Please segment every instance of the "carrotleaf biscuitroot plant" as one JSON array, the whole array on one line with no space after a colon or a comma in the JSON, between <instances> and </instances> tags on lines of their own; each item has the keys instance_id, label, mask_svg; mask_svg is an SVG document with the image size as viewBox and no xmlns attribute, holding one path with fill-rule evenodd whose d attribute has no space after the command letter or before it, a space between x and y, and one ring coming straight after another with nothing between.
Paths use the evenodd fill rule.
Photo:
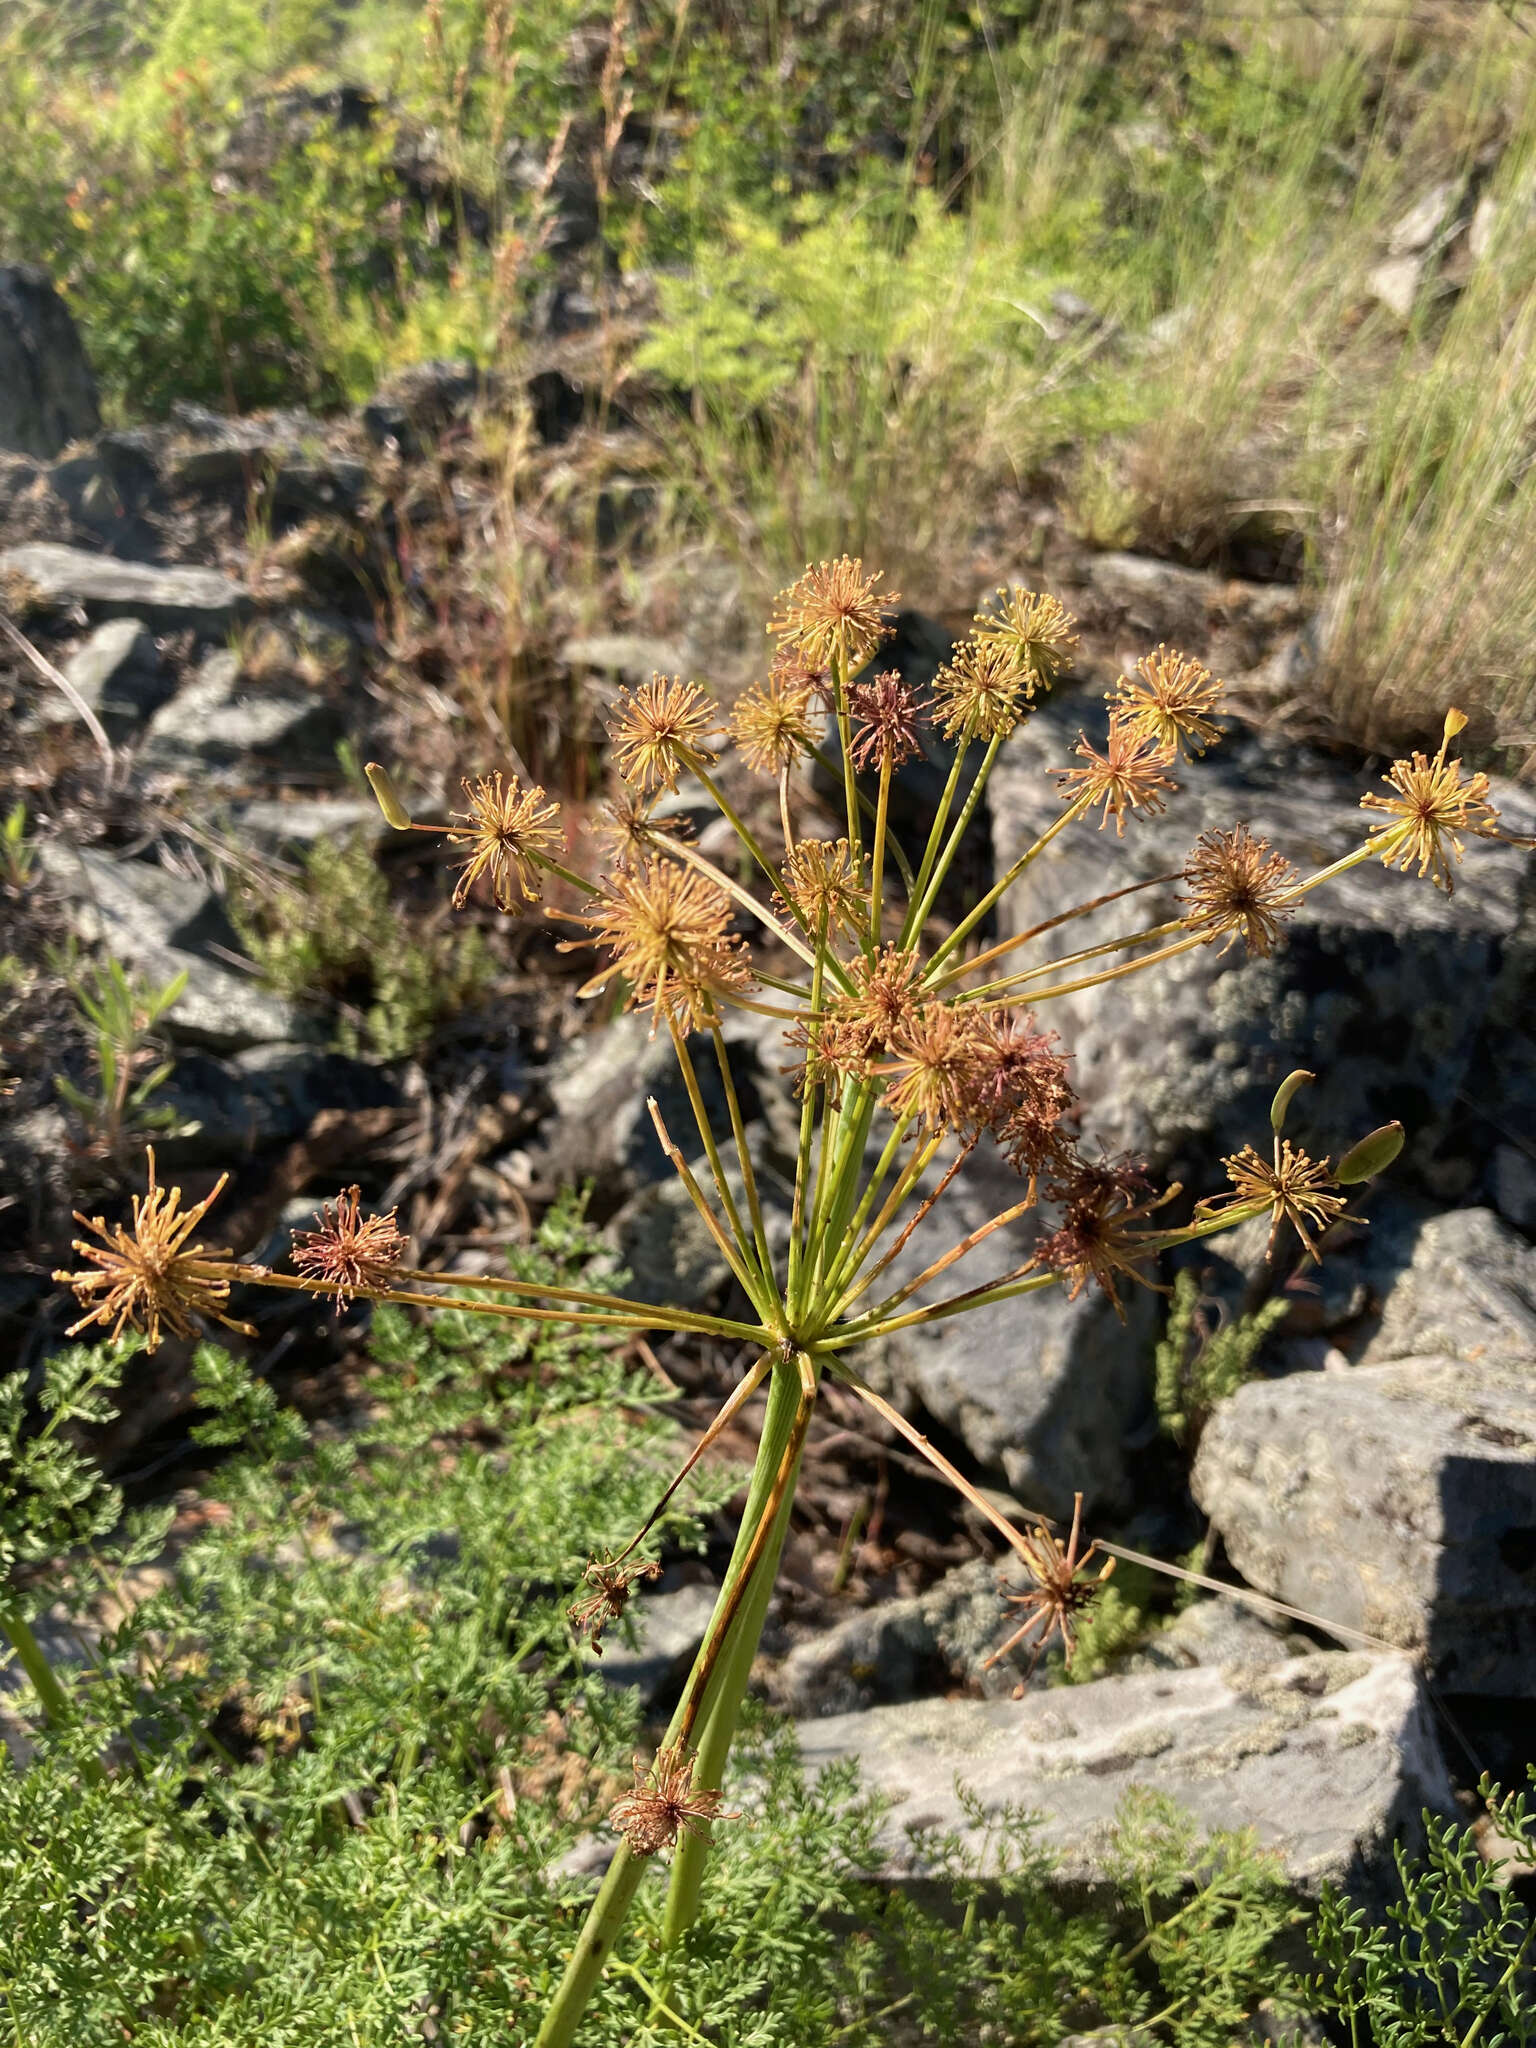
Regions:
<instances>
[{"instance_id":1,"label":"carrotleaf biscuitroot plant","mask_svg":"<svg viewBox=\"0 0 1536 2048\"><path fill-rule=\"evenodd\" d=\"M1057 999L1213 943L1268 955L1306 895L1363 861L1413 868L1449 893L1464 834L1498 835L1485 775L1467 774L1448 750L1466 721L1451 710L1438 754L1394 763L1352 852L1307 874L1242 827L1205 833L1187 859L1178 917L1073 951L1062 930L1112 897L983 947L982 924L1059 834L1114 823L1117 835L1162 811L1180 765L1217 742L1221 686L1199 662L1159 647L1111 691L1105 744L1083 737L1058 776L1061 813L957 923L941 925L935 909L1004 741L1072 660L1074 623L1053 597L1007 590L954 650L926 698L875 662L894 600L856 560L812 566L779 602L771 674L738 698L728 720L698 684L659 677L619 698L610 733L616 786L602 825L612 862L596 880L571 870L566 822L545 791L499 771L465 784L467 809L437 827L414 822L381 766L368 772L390 826L444 832L461 856L455 904L484 889L503 913L540 901L598 961L583 993L614 986L670 1037L697 1128L699 1172L650 1101L660 1142L750 1307L740 1318L522 1278L463 1280L410 1267L393 1216L366 1216L350 1190L296 1241L293 1274L241 1263L195 1239L213 1197L189 1208L151 1176L130 1224L87 1223L83 1270L66 1274L93 1325L187 1334L198 1316L226 1323L237 1282L574 1326L598 1333L697 1332L755 1348L754 1360L628 1547L593 1560L573 1613L596 1634L650 1568L644 1541L691 1469L761 1388L768 1394L752 1481L718 1602L664 1742L611 1813L619 1843L538 2034L539 2048L571 2043L648 1864L671 1854L667 1938L676 1943L698 1914L713 1830L727 1825L722 1780L791 1513L799 1463L821 1386L849 1389L952 1483L1006 1544L1022 1577L1015 1638L1072 1649L1074 1622L1114 1565L1113 1547L1015 1526L860 1375L860 1352L892 1334L1042 1290L1101 1288L1116 1308L1162 1252L1264 1216L1297 1230L1308 1252L1345 1207L1346 1188L1389 1165L1403 1139L1397 1124L1372 1132L1330 1167L1280 1135L1297 1075L1276 1096L1272 1144L1229 1159L1230 1192L1199 1203L1183 1225L1156 1220L1179 1190L1154 1190L1136 1162L1084 1154L1066 1057L1039 1017ZM771 1241L723 1025L733 1005L780 1021L798 1064L798 1144L787 1243ZM994 1144L1019 1175L1018 1199L899 1285L891 1267L980 1144ZM933 724L950 744L953 762L915 867L890 830L893 777ZM731 872L654 811L686 770L704 786L741 843ZM946 1279L974 1248L1039 1204L1050 1223L1023 1264L979 1286ZM791 777L814 757L840 782L843 815L836 839L796 836ZM723 756L733 743L744 770L775 781L780 843L766 843L733 802ZM699 1033L713 1045L729 1129L713 1127L689 1042Z\"/></svg>"}]
</instances>

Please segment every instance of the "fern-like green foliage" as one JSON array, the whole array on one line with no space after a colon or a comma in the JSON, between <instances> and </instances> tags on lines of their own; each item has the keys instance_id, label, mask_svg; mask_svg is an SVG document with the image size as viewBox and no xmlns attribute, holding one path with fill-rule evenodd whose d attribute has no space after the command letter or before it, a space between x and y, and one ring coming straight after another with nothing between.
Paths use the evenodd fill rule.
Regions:
<instances>
[{"instance_id":1,"label":"fern-like green foliage","mask_svg":"<svg viewBox=\"0 0 1536 2048\"><path fill-rule=\"evenodd\" d=\"M1497 2048L1536 2040L1536 1919L1481 1853L1466 1825L1426 1814L1427 1846L1422 1862L1410 1863L1398 1844L1394 1848L1401 1897L1376 1921L1332 1886L1325 1889L1317 1913L1312 1945L1323 1968L1308 1988L1314 2005L1343 2023L1352 2048L1371 2042L1378 2048ZM1503 1794L1485 1777L1478 1789L1514 1859L1528 1865L1536 1858L1536 1800L1528 1793Z\"/></svg>"},{"instance_id":2,"label":"fern-like green foliage","mask_svg":"<svg viewBox=\"0 0 1536 2048\"><path fill-rule=\"evenodd\" d=\"M487 946L474 927L414 931L391 901L387 881L364 840L339 843L322 838L307 852L301 884L250 895L230 907L238 932L270 987L297 1000L321 998L341 1006L336 1041L345 1052L366 1051L385 1060L418 1052L441 1023L472 1003L485 989L493 966Z\"/></svg>"},{"instance_id":3,"label":"fern-like green foliage","mask_svg":"<svg viewBox=\"0 0 1536 2048\"><path fill-rule=\"evenodd\" d=\"M1163 1426L1180 1446L1192 1447L1217 1404L1251 1377L1255 1359L1269 1334L1287 1314L1287 1303L1277 1298L1205 1335L1198 1326L1200 1288L1194 1272L1184 1268L1176 1277L1165 1333L1155 1352L1155 1401Z\"/></svg>"}]
</instances>

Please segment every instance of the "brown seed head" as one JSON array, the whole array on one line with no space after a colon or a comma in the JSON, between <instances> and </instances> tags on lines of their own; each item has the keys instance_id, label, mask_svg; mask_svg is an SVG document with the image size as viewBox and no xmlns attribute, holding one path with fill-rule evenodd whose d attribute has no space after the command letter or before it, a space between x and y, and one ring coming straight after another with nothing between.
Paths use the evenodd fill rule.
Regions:
<instances>
[{"instance_id":1,"label":"brown seed head","mask_svg":"<svg viewBox=\"0 0 1536 2048\"><path fill-rule=\"evenodd\" d=\"M777 777L815 747L819 738L814 708L814 685L800 672L775 670L764 684L754 684L739 697L730 715L730 728L743 759L754 772Z\"/></svg>"},{"instance_id":2,"label":"brown seed head","mask_svg":"<svg viewBox=\"0 0 1536 2048\"><path fill-rule=\"evenodd\" d=\"M588 1634L595 1654L601 1655L601 1635L606 1626L621 1617L637 1582L659 1578L661 1566L653 1561L624 1565L612 1560L594 1560L584 1573L584 1582L591 1590L567 1610L577 1630Z\"/></svg>"},{"instance_id":3,"label":"brown seed head","mask_svg":"<svg viewBox=\"0 0 1536 2048\"><path fill-rule=\"evenodd\" d=\"M448 839L468 845L469 857L462 865L452 899L455 908L462 908L479 876L489 874L496 908L507 913L522 902L537 902L541 891L540 861L554 856L564 844L557 805L548 802L541 786L524 787L515 775L507 779L498 773L461 784L470 804L468 812L451 814L461 821L448 827Z\"/></svg>"},{"instance_id":4,"label":"brown seed head","mask_svg":"<svg viewBox=\"0 0 1536 2048\"><path fill-rule=\"evenodd\" d=\"M871 958L857 959L849 969L854 991L838 997L832 1007L833 1023L843 1027L846 1053L851 1065L862 1068L872 1057L890 1052L899 1033L914 1021L922 1006L918 985L920 966L916 952L889 945L879 948Z\"/></svg>"},{"instance_id":5,"label":"brown seed head","mask_svg":"<svg viewBox=\"0 0 1536 2048\"><path fill-rule=\"evenodd\" d=\"M1115 1284L1118 1274L1150 1286L1141 1268L1159 1247L1156 1234L1139 1232L1133 1227L1178 1194L1177 1185L1160 1195L1135 1198L1151 1185L1134 1161L1076 1162L1070 1177L1048 1189L1053 1199L1065 1204L1061 1226L1039 1243L1032 1263L1055 1270L1068 1282L1069 1300L1076 1300L1091 1280L1103 1290L1123 1322L1125 1313Z\"/></svg>"},{"instance_id":6,"label":"brown seed head","mask_svg":"<svg viewBox=\"0 0 1536 2048\"><path fill-rule=\"evenodd\" d=\"M675 789L680 771L704 766L710 757L709 741L723 733L714 701L697 684L657 675L636 689L621 691L609 729L619 774L644 794Z\"/></svg>"},{"instance_id":7,"label":"brown seed head","mask_svg":"<svg viewBox=\"0 0 1536 2048\"><path fill-rule=\"evenodd\" d=\"M813 669L828 669L841 656L845 675L860 667L889 632L884 614L899 602L899 593L876 594L881 572L865 575L862 561L844 556L835 561L809 565L799 580L779 595L776 614L769 620L768 631L780 639L781 645Z\"/></svg>"},{"instance_id":8,"label":"brown seed head","mask_svg":"<svg viewBox=\"0 0 1536 2048\"><path fill-rule=\"evenodd\" d=\"M406 1250L406 1239L398 1226L394 1207L387 1214L361 1215L359 1186L354 1185L340 1194L334 1206L322 1204L314 1231L293 1232L293 1264L301 1271L333 1288L338 1310L355 1296L374 1294L389 1287Z\"/></svg>"},{"instance_id":9,"label":"brown seed head","mask_svg":"<svg viewBox=\"0 0 1536 2048\"><path fill-rule=\"evenodd\" d=\"M1304 1151L1276 1135L1272 1160L1266 1161L1250 1144L1222 1161L1233 1187L1225 1197L1206 1198L1197 1205L1197 1211L1211 1216L1257 1205L1271 1209L1272 1221L1268 1250L1272 1253L1282 1222L1289 1220L1315 1263L1321 1256L1306 1226L1325 1232L1347 1207L1347 1197L1336 1192L1338 1185L1326 1162L1313 1161Z\"/></svg>"},{"instance_id":10,"label":"brown seed head","mask_svg":"<svg viewBox=\"0 0 1536 2048\"><path fill-rule=\"evenodd\" d=\"M885 1103L894 1119L915 1118L924 1130L936 1132L963 1121L971 1093L970 1085L975 1059L975 1014L943 1004L934 1004L899 1023L890 1037L890 1058L877 1069L886 1081Z\"/></svg>"},{"instance_id":11,"label":"brown seed head","mask_svg":"<svg viewBox=\"0 0 1536 2048\"><path fill-rule=\"evenodd\" d=\"M1009 1603L1026 1617L1007 1641L985 1662L990 1668L1036 1630L1029 1670L1031 1675L1052 1636L1059 1636L1068 1668L1074 1655L1076 1618L1087 1608L1115 1569L1116 1560L1110 1556L1093 1579L1080 1577L1100 1548L1096 1540L1080 1551L1082 1494L1075 1495L1073 1522L1066 1547L1042 1524L1017 1539L1014 1550L1034 1583L1022 1593L1007 1595Z\"/></svg>"},{"instance_id":12,"label":"brown seed head","mask_svg":"<svg viewBox=\"0 0 1536 2048\"><path fill-rule=\"evenodd\" d=\"M1059 1051L1055 1035L1035 1030L1032 1020L999 1009L983 1012L975 1027L965 1122L976 1134L988 1129L1010 1162L1033 1183L1045 1172L1062 1173L1067 1167L1069 1142L1065 1126L1077 1107L1067 1079L1067 1057Z\"/></svg>"},{"instance_id":13,"label":"brown seed head","mask_svg":"<svg viewBox=\"0 0 1536 2048\"><path fill-rule=\"evenodd\" d=\"M607 848L615 863L626 868L667 841L677 842L690 836L687 820L680 818L656 818L652 816L653 799L638 796L621 784L602 806L600 817L594 828L594 834Z\"/></svg>"},{"instance_id":14,"label":"brown seed head","mask_svg":"<svg viewBox=\"0 0 1536 2048\"><path fill-rule=\"evenodd\" d=\"M938 719L947 737L990 740L1011 733L1036 685L1035 672L1016 643L999 637L986 640L974 636L956 645L948 662L937 672L933 686Z\"/></svg>"},{"instance_id":15,"label":"brown seed head","mask_svg":"<svg viewBox=\"0 0 1536 2048\"><path fill-rule=\"evenodd\" d=\"M982 644L998 643L1021 656L1033 679L1025 684L1026 693L1032 696L1036 687L1048 689L1069 665L1077 645L1076 622L1055 597L1014 586L998 590L994 610L975 615L975 639Z\"/></svg>"},{"instance_id":16,"label":"brown seed head","mask_svg":"<svg viewBox=\"0 0 1536 2048\"><path fill-rule=\"evenodd\" d=\"M1464 714L1454 710L1447 714L1441 747L1433 761L1421 752L1394 762L1384 779L1395 793L1391 797L1371 793L1361 798L1361 807L1386 813L1393 822L1374 828L1369 842L1385 864L1407 870L1417 862L1419 877L1429 876L1448 896L1455 887L1448 853L1459 864L1464 851L1459 834L1464 831L1480 836L1497 836L1498 811L1486 801L1490 778L1482 772L1464 778L1460 761L1446 759L1450 740L1465 726Z\"/></svg>"},{"instance_id":17,"label":"brown seed head","mask_svg":"<svg viewBox=\"0 0 1536 2048\"><path fill-rule=\"evenodd\" d=\"M692 1786L696 1758L679 1745L659 1750L649 1770L636 1759L634 1789L612 1808L609 1821L638 1855L651 1855L675 1845L683 1834L707 1837L708 1825L714 1818L735 1818L722 1812L722 1796L718 1791Z\"/></svg>"},{"instance_id":18,"label":"brown seed head","mask_svg":"<svg viewBox=\"0 0 1536 2048\"><path fill-rule=\"evenodd\" d=\"M851 934L867 927L870 915L869 880L862 861L855 863L848 840L826 841L801 838L784 862L779 895L786 907L793 906L811 933L832 933L841 929Z\"/></svg>"},{"instance_id":19,"label":"brown seed head","mask_svg":"<svg viewBox=\"0 0 1536 2048\"><path fill-rule=\"evenodd\" d=\"M1108 700L1132 737L1150 742L1174 760L1183 748L1196 755L1221 738L1221 730L1207 715L1219 706L1223 687L1200 662L1161 646L1136 662L1133 677L1120 676Z\"/></svg>"},{"instance_id":20,"label":"brown seed head","mask_svg":"<svg viewBox=\"0 0 1536 2048\"><path fill-rule=\"evenodd\" d=\"M1101 831L1113 814L1118 836L1123 836L1123 819L1128 810L1159 814L1166 806L1165 793L1177 787L1163 771L1171 764L1171 755L1152 740L1134 735L1117 715L1111 715L1106 749L1101 755L1082 734L1074 751L1086 765L1055 771L1064 797L1071 802L1086 796L1090 805L1102 801Z\"/></svg>"},{"instance_id":21,"label":"brown seed head","mask_svg":"<svg viewBox=\"0 0 1536 2048\"><path fill-rule=\"evenodd\" d=\"M1294 904L1285 900L1300 879L1294 866L1241 824L1229 831L1213 830L1201 835L1182 872L1189 891L1183 921L1187 928L1209 942L1226 935L1225 952L1241 936L1250 955L1270 956L1282 935L1281 920L1294 913Z\"/></svg>"},{"instance_id":22,"label":"brown seed head","mask_svg":"<svg viewBox=\"0 0 1536 2048\"><path fill-rule=\"evenodd\" d=\"M849 687L849 711L856 725L851 754L855 769L897 767L921 753L919 726L924 721L917 694L896 670L889 670Z\"/></svg>"},{"instance_id":23,"label":"brown seed head","mask_svg":"<svg viewBox=\"0 0 1536 2048\"><path fill-rule=\"evenodd\" d=\"M665 859L645 859L633 870L618 869L606 878L588 911L579 917L610 956L610 964L584 986L582 994L594 993L617 973L630 984L630 1006L649 1005L655 1026L664 1016L685 1032L718 1021L718 1002L749 985L751 967L745 947L731 932L732 905L724 890L706 876Z\"/></svg>"},{"instance_id":24,"label":"brown seed head","mask_svg":"<svg viewBox=\"0 0 1536 2048\"><path fill-rule=\"evenodd\" d=\"M207 1315L228 1328L254 1336L251 1326L231 1320L224 1312L230 1294L230 1253L188 1242L228 1181L222 1174L207 1198L183 1211L180 1189L159 1187L153 1149L147 1150L147 1194L132 1196L132 1228L75 1213L75 1220L102 1240L100 1247L78 1239L71 1244L96 1270L54 1273L54 1279L69 1286L87 1312L66 1333L72 1336L92 1324L112 1325L110 1335L116 1340L128 1325L145 1333L150 1354L158 1348L163 1328L180 1338L195 1335L193 1315Z\"/></svg>"}]
</instances>

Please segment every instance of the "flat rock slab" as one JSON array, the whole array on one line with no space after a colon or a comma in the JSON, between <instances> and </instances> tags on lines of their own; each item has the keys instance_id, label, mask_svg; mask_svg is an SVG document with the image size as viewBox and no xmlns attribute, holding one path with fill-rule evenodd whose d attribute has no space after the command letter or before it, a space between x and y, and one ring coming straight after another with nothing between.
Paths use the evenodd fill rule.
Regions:
<instances>
[{"instance_id":1,"label":"flat rock slab","mask_svg":"<svg viewBox=\"0 0 1536 2048\"><path fill-rule=\"evenodd\" d=\"M1440 1684L1455 1691L1529 1698L1536 1686L1536 1355L1520 1363L1491 1354L1477 1363L1435 1357L1247 1384L1222 1403L1203 1434L1191 1484L1239 1572L1253 1587L1426 1657Z\"/></svg>"},{"instance_id":2,"label":"flat rock slab","mask_svg":"<svg viewBox=\"0 0 1536 2048\"><path fill-rule=\"evenodd\" d=\"M36 603L43 608L80 607L92 618L134 617L162 630L190 628L205 638L220 638L252 608L249 593L239 584L215 570L185 566L153 566L128 562L58 543L38 542L0 551L0 581L36 593Z\"/></svg>"},{"instance_id":3,"label":"flat rock slab","mask_svg":"<svg viewBox=\"0 0 1536 2048\"><path fill-rule=\"evenodd\" d=\"M802 1757L811 1772L852 1757L864 1783L894 1801L877 1835L880 1876L920 1880L929 1868L919 1830L955 1832L979 1853L985 1844L958 1802L957 1779L978 1796L989 1815L1008 1803L1041 1816L1037 1839L1054 1853L1063 1886L1093 1886L1105 1880L1103 1853L1118 1802L1131 1786L1148 1786L1174 1797L1207 1830L1250 1826L1282 1859L1290 1883L1313 1894L1325 1879L1369 1889L1390 1864L1392 1841L1421 1836L1421 1810L1450 1811L1452 1795L1417 1674L1408 1659L1322 1653L1259 1670L1201 1669L1106 1679L1005 1701L933 1699L796 1724Z\"/></svg>"}]
</instances>

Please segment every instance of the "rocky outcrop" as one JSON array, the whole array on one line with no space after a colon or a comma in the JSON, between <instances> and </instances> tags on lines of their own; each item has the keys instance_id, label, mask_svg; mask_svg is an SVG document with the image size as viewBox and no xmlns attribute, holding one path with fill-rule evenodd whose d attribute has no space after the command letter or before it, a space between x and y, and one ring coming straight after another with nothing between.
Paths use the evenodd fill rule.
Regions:
<instances>
[{"instance_id":1,"label":"rocky outcrop","mask_svg":"<svg viewBox=\"0 0 1536 2048\"><path fill-rule=\"evenodd\" d=\"M96 386L72 317L44 271L32 265L0 264L0 448L43 459L54 457L69 443L95 433L101 423Z\"/></svg>"},{"instance_id":2,"label":"rocky outcrop","mask_svg":"<svg viewBox=\"0 0 1536 2048\"><path fill-rule=\"evenodd\" d=\"M1451 1793L1418 1679L1407 1659L1323 1654L1247 1671L1195 1670L1113 1678L999 1702L933 1699L796 1724L802 1756L813 1772L847 1757L858 1762L862 1782L891 1800L876 1841L881 1876L898 1881L920 1878L927 1867L922 1834L953 1832L980 1851L983 1833L957 1799L957 1780L971 1789L989 1816L1009 1804L1040 1815L1037 1840L1057 1857L1057 1880L1073 1887L1101 1882L1108 1824L1127 1789L1145 1784L1171 1796L1209 1830L1247 1824L1281 1857L1288 1879L1306 1893L1328 1880L1379 1894L1390 1867L1393 1842L1421 1839L1420 1811L1451 1812Z\"/></svg>"},{"instance_id":3,"label":"rocky outcrop","mask_svg":"<svg viewBox=\"0 0 1536 2048\"><path fill-rule=\"evenodd\" d=\"M132 618L166 631L187 627L203 639L220 640L250 609L250 598L242 586L215 570L181 565L164 567L124 561L71 546L41 542L0 550L0 589L17 612L80 609L93 619Z\"/></svg>"}]
</instances>

